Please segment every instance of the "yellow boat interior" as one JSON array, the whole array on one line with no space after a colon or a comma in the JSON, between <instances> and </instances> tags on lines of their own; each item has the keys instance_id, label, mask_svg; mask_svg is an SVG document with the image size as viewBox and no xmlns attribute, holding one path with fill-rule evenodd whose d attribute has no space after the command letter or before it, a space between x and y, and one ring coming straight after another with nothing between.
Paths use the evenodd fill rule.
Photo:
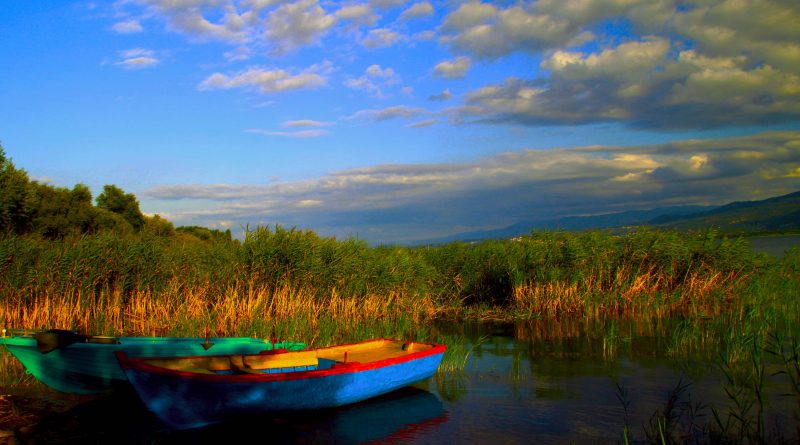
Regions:
<instances>
[{"instance_id":1,"label":"yellow boat interior","mask_svg":"<svg viewBox=\"0 0 800 445\"><path fill-rule=\"evenodd\" d=\"M387 359L399 358L418 352L433 349L436 345L424 343L409 342L387 339L378 339L359 343L302 351L254 354L239 354L220 356L194 357L182 357L158 359L147 359L146 362L151 365L172 370L205 374L239 374L243 373L266 374L319 370L351 365L369 363Z\"/></svg>"}]
</instances>

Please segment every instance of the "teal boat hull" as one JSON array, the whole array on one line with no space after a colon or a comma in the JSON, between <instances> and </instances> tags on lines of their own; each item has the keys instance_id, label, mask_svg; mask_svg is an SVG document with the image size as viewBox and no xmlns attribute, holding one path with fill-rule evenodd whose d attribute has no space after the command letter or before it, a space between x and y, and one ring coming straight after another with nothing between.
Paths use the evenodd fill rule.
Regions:
<instances>
[{"instance_id":1,"label":"teal boat hull","mask_svg":"<svg viewBox=\"0 0 800 445\"><path fill-rule=\"evenodd\" d=\"M62 392L80 394L93 394L111 391L117 386L127 384L127 377L121 369L114 353L120 351L131 357L169 356L225 354L256 354L262 351L274 349L272 343L263 339L244 337L200 338L136 337L116 337L113 344L78 342L43 353L39 349L36 338L27 336L3 337L1 342L23 365L27 371L47 386ZM284 342L274 344L275 349L299 350L304 348L306 344L295 342Z\"/></svg>"}]
</instances>

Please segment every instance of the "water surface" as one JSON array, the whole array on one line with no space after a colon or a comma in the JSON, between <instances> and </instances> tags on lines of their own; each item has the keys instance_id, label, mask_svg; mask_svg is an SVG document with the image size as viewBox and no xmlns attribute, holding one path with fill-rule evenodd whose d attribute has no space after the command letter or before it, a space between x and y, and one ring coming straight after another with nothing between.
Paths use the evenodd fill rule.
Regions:
<instances>
[{"instance_id":1,"label":"water surface","mask_svg":"<svg viewBox=\"0 0 800 445\"><path fill-rule=\"evenodd\" d=\"M800 248L800 235L781 235L777 236L756 236L747 238L753 250L758 253L766 253L775 258L782 258L788 250L794 247Z\"/></svg>"},{"instance_id":2,"label":"water surface","mask_svg":"<svg viewBox=\"0 0 800 445\"><path fill-rule=\"evenodd\" d=\"M644 323L625 322L537 321L515 325L480 324L436 326L437 335L454 342L452 348L470 352L463 371L440 372L430 380L372 400L332 410L279 415L262 415L197 430L178 432L169 430L143 408L131 390L108 397L88 398L63 413L50 415L27 436L39 443L229 443L260 437L259 442L278 443L400 443L423 444L454 443L507 444L620 443L626 421L634 438L644 439L648 431L654 431L654 415L665 407L671 391L682 382L685 386L678 399L682 425L707 424L712 421L711 405L726 414L732 406L723 385L726 379L708 352L680 353L679 320ZM777 368L770 364L765 385L768 429L791 437L797 430L797 398L781 396L788 391L784 375L772 375ZM693 414L689 407L702 407Z\"/></svg>"}]
</instances>

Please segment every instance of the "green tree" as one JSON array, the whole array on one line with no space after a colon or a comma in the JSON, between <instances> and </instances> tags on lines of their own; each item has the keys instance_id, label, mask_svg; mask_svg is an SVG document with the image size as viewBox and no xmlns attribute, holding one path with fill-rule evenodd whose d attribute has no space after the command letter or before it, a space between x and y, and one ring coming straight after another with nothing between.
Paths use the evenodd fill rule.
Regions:
<instances>
[{"instance_id":1,"label":"green tree","mask_svg":"<svg viewBox=\"0 0 800 445\"><path fill-rule=\"evenodd\" d=\"M103 191L97 198L97 208L112 212L121 216L136 230L140 230L145 224L145 218L140 209L137 198L131 193L126 193L121 189L113 185L105 185Z\"/></svg>"},{"instance_id":2,"label":"green tree","mask_svg":"<svg viewBox=\"0 0 800 445\"><path fill-rule=\"evenodd\" d=\"M168 237L175 236L175 229L173 224L169 221L157 215L153 215L152 217L145 217L145 224L143 230L147 233L163 237Z\"/></svg>"},{"instance_id":3,"label":"green tree","mask_svg":"<svg viewBox=\"0 0 800 445\"><path fill-rule=\"evenodd\" d=\"M31 206L30 181L26 172L20 169L16 169L11 160L7 157L0 143L0 233L23 233L31 229L32 210Z\"/></svg>"},{"instance_id":4,"label":"green tree","mask_svg":"<svg viewBox=\"0 0 800 445\"><path fill-rule=\"evenodd\" d=\"M96 231L98 227L96 211L92 205L92 198L90 190L86 185L80 184L75 185L73 189L55 187L33 181L29 186L34 197L34 203L32 223L32 231L52 239L61 238L68 235L87 233Z\"/></svg>"}]
</instances>

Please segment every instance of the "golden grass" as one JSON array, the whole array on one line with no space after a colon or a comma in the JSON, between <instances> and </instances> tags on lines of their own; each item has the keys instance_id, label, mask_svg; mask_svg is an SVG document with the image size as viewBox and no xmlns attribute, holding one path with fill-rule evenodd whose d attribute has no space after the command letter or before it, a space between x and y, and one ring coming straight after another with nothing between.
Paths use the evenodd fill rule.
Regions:
<instances>
[{"instance_id":1,"label":"golden grass","mask_svg":"<svg viewBox=\"0 0 800 445\"><path fill-rule=\"evenodd\" d=\"M335 291L326 299L315 297L315 290L284 287L273 289L267 287L238 284L222 290L202 286L184 287L176 283L159 292L148 290L136 290L126 297L117 289L105 290L89 294L77 292L61 294L45 291L32 297L16 294L8 295L0 304L0 320L4 326L25 329L72 329L94 334L111 335L187 336L253 336L268 339L274 332L278 337L309 342L319 339L315 332L322 330L337 330L325 324L339 324L351 327L359 325L380 323L417 325L434 318L442 309L429 301L424 301L397 293L386 296L370 295L358 298L341 296Z\"/></svg>"},{"instance_id":2,"label":"golden grass","mask_svg":"<svg viewBox=\"0 0 800 445\"><path fill-rule=\"evenodd\" d=\"M561 281L541 283L527 283L515 287L512 302L513 311L529 319L535 314L544 318L552 318L564 316L605 317L634 317L640 315L659 318L676 314L707 315L717 314L726 309L735 291L745 284L750 275L739 272L701 274L695 271L678 282L668 282L664 275L650 269L632 276L623 270L617 271L611 279L603 280L591 275L580 281L571 282Z\"/></svg>"}]
</instances>

